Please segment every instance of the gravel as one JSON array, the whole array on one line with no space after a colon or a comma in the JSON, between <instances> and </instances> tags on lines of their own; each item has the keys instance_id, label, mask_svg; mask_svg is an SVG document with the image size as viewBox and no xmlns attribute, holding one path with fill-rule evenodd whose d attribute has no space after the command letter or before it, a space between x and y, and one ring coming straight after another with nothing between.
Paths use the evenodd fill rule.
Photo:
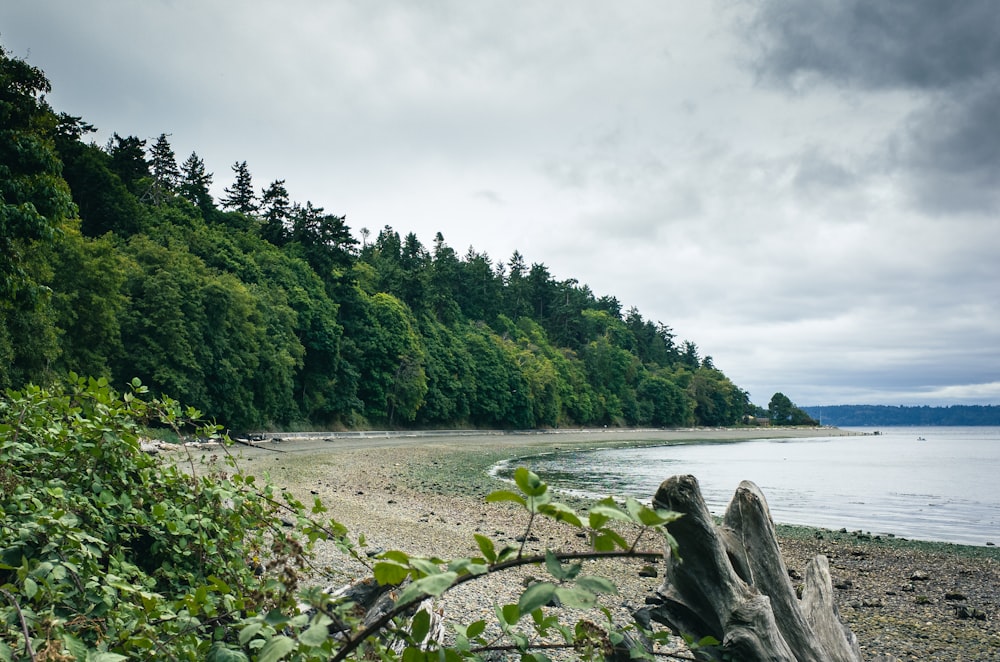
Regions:
<instances>
[{"instance_id":1,"label":"gravel","mask_svg":"<svg viewBox=\"0 0 1000 662\"><path fill-rule=\"evenodd\" d=\"M326 515L347 526L354 536L364 534L367 553L397 548L409 554L453 558L480 555L472 534L476 533L516 546L527 525L527 515L511 504L485 504L484 495L504 485L487 475L487 469L499 460L583 445L608 445L609 440L565 436L554 439L424 439L417 443L339 444L237 448L242 470L269 478L308 504L318 497L330 511ZM840 616L857 636L866 660L883 653L904 660L1000 661L1000 549L917 542L853 532L779 526L779 540L793 583L805 573L806 562L818 553L829 557ZM494 622L493 605L515 602L526 581L546 575L544 568L528 567L471 582L447 594L442 604L448 616L467 623L480 618ZM615 618L624 622L663 581L656 563L638 561L588 561L584 572L610 577L621 592L602 601ZM316 580L335 586L370 574L370 569L327 546L318 548ZM547 549L582 550L585 542L568 527L547 522L533 525L525 553ZM568 497L562 500L581 511L585 504ZM591 613L587 617L598 622L602 616Z\"/></svg>"}]
</instances>

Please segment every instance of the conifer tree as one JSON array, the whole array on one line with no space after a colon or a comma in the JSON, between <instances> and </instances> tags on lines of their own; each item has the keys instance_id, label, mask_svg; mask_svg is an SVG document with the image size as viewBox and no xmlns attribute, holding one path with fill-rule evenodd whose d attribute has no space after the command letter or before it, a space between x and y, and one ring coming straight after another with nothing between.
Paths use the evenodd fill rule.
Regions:
<instances>
[{"instance_id":1,"label":"conifer tree","mask_svg":"<svg viewBox=\"0 0 1000 662\"><path fill-rule=\"evenodd\" d=\"M167 134L161 133L150 150L150 162L153 179L153 183L147 195L156 206L162 204L168 194L176 192L181 179L181 175L176 162L176 156L167 138Z\"/></svg>"},{"instance_id":2,"label":"conifer tree","mask_svg":"<svg viewBox=\"0 0 1000 662\"><path fill-rule=\"evenodd\" d=\"M252 183L252 178L247 166L247 161L233 163L232 169L236 176L233 186L223 189L226 195L221 201L222 206L227 209L234 210L246 215L256 214L258 207Z\"/></svg>"},{"instance_id":3,"label":"conifer tree","mask_svg":"<svg viewBox=\"0 0 1000 662\"><path fill-rule=\"evenodd\" d=\"M181 166L182 179L180 185L180 192L182 196L200 208L204 212L212 206L212 199L209 191L212 181L212 173L207 172L204 161L193 151Z\"/></svg>"},{"instance_id":4,"label":"conifer tree","mask_svg":"<svg viewBox=\"0 0 1000 662\"><path fill-rule=\"evenodd\" d=\"M261 234L263 239L275 245L283 245L287 239L287 232L286 223L288 219L290 210L289 194L285 186L285 180L275 180L267 188L262 190L260 209L262 221Z\"/></svg>"},{"instance_id":5,"label":"conifer tree","mask_svg":"<svg viewBox=\"0 0 1000 662\"><path fill-rule=\"evenodd\" d=\"M142 179L150 177L149 164L146 159L146 141L134 136L122 137L117 132L108 140L105 150L110 156L110 169L120 178L122 182L133 195L139 195L139 184Z\"/></svg>"}]
</instances>

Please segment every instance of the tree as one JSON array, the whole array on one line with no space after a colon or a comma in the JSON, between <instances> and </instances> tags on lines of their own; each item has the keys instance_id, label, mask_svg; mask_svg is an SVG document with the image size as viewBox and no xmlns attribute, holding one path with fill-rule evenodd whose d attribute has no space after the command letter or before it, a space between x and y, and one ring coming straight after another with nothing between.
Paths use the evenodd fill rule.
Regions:
<instances>
[{"instance_id":1,"label":"tree","mask_svg":"<svg viewBox=\"0 0 1000 662\"><path fill-rule=\"evenodd\" d=\"M110 167L113 172L118 175L121 181L132 194L137 196L142 194L141 182L151 176L149 165L145 157L146 151L146 141L133 136L121 137L118 133L114 133L112 138L108 141L105 151L110 155Z\"/></svg>"},{"instance_id":2,"label":"tree","mask_svg":"<svg viewBox=\"0 0 1000 662\"><path fill-rule=\"evenodd\" d=\"M701 364L698 347L693 341L685 340L682 345L682 350L679 359L682 364L693 371L698 369Z\"/></svg>"},{"instance_id":3,"label":"tree","mask_svg":"<svg viewBox=\"0 0 1000 662\"><path fill-rule=\"evenodd\" d=\"M154 144L150 149L150 163L152 172L153 182L148 194L154 205L162 205L166 200L169 194L176 192L180 183L181 177L176 161L176 157L165 133L161 133Z\"/></svg>"},{"instance_id":4,"label":"tree","mask_svg":"<svg viewBox=\"0 0 1000 662\"><path fill-rule=\"evenodd\" d=\"M111 231L125 238L140 231L145 225L146 211L113 168L112 157L94 144L85 144L72 132L65 132L57 138L57 146L63 165L63 176L71 188L74 202L78 208L81 221L81 231L85 236L96 237Z\"/></svg>"},{"instance_id":5,"label":"tree","mask_svg":"<svg viewBox=\"0 0 1000 662\"><path fill-rule=\"evenodd\" d=\"M358 243L351 235L344 216L325 214L323 207L315 207L308 200L305 206L296 204L291 211L291 226L290 241L294 246L294 253L304 258L328 286L337 285L349 270L354 260L354 247Z\"/></svg>"},{"instance_id":6,"label":"tree","mask_svg":"<svg viewBox=\"0 0 1000 662\"><path fill-rule=\"evenodd\" d=\"M213 208L213 202L209 190L212 182L213 174L206 171L205 162L193 151L181 166L182 177L179 188L180 195L201 209L203 216Z\"/></svg>"},{"instance_id":7,"label":"tree","mask_svg":"<svg viewBox=\"0 0 1000 662\"><path fill-rule=\"evenodd\" d=\"M797 425L814 426L819 423L810 417L805 411L793 404L791 400L781 392L777 392L772 397L768 406L768 411L772 424L777 425Z\"/></svg>"},{"instance_id":8,"label":"tree","mask_svg":"<svg viewBox=\"0 0 1000 662\"><path fill-rule=\"evenodd\" d=\"M33 294L35 285L23 267L23 261L33 242L51 239L64 219L75 215L69 188L61 177L61 165L54 145L59 121L43 97L51 88L43 72L21 60L9 57L4 49L0 46L0 306L20 294Z\"/></svg>"},{"instance_id":9,"label":"tree","mask_svg":"<svg viewBox=\"0 0 1000 662\"><path fill-rule=\"evenodd\" d=\"M260 210L262 223L260 233L263 239L276 246L281 246L286 243L288 236L288 229L287 225L291 208L288 191L285 186L285 180L275 180L267 188L262 190Z\"/></svg>"},{"instance_id":10,"label":"tree","mask_svg":"<svg viewBox=\"0 0 1000 662\"><path fill-rule=\"evenodd\" d=\"M236 211L248 216L255 214L258 208L252 182L252 178L247 166L247 161L233 163L232 169L235 174L235 180L232 186L224 189L225 196L220 201L224 208Z\"/></svg>"}]
</instances>

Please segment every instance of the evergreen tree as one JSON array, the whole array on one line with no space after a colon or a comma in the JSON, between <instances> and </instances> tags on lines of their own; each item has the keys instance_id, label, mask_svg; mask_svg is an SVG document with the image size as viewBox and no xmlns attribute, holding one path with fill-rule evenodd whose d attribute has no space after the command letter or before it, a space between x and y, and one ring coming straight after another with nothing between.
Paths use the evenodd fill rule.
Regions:
<instances>
[{"instance_id":1,"label":"evergreen tree","mask_svg":"<svg viewBox=\"0 0 1000 662\"><path fill-rule=\"evenodd\" d=\"M150 161L153 179L153 183L147 194L153 204L159 206L165 202L169 194L176 192L180 183L181 177L176 161L176 157L165 133L161 133L150 150Z\"/></svg>"},{"instance_id":2,"label":"evergreen tree","mask_svg":"<svg viewBox=\"0 0 1000 662\"><path fill-rule=\"evenodd\" d=\"M146 159L146 141L133 136L122 138L118 133L114 133L112 138L108 142L105 150L110 156L110 168L133 195L140 196L142 180L151 177L149 164Z\"/></svg>"},{"instance_id":3,"label":"evergreen tree","mask_svg":"<svg viewBox=\"0 0 1000 662\"><path fill-rule=\"evenodd\" d=\"M225 195L220 202L224 208L234 210L248 216L255 214L258 208L252 182L252 178L245 161L233 163L232 169L235 174L235 179L233 185L224 189Z\"/></svg>"},{"instance_id":4,"label":"evergreen tree","mask_svg":"<svg viewBox=\"0 0 1000 662\"><path fill-rule=\"evenodd\" d=\"M287 224L291 207L288 192L285 186L285 180L275 180L267 188L262 190L260 210L262 223L260 232L263 239L277 246L284 245L288 237L288 231Z\"/></svg>"},{"instance_id":5,"label":"evergreen tree","mask_svg":"<svg viewBox=\"0 0 1000 662\"><path fill-rule=\"evenodd\" d=\"M212 208L212 200L209 190L213 175L207 172L203 160L193 151L181 166L182 179L180 185L180 192L182 196L200 208L204 214Z\"/></svg>"}]
</instances>

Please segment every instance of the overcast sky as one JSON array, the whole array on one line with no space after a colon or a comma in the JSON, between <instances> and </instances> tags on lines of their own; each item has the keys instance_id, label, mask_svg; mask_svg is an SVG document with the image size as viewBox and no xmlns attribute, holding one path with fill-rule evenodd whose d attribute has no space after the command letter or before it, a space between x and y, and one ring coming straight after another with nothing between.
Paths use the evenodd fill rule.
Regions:
<instances>
[{"instance_id":1,"label":"overcast sky","mask_svg":"<svg viewBox=\"0 0 1000 662\"><path fill-rule=\"evenodd\" d=\"M529 263L544 263L556 279L575 278L692 341L761 406L780 390L798 404L1000 404L1000 4L992 0L771 0L564 2L258 0L9 0L0 4L0 44L45 71L53 86L51 105L97 125L101 145L112 132L150 139L167 132L180 162L195 150L214 174L216 195L232 182L232 163L246 160L257 188L284 178L292 198L345 216L352 230L414 232L428 248L438 230L461 255L470 246L504 263L518 249Z\"/></svg>"}]
</instances>

